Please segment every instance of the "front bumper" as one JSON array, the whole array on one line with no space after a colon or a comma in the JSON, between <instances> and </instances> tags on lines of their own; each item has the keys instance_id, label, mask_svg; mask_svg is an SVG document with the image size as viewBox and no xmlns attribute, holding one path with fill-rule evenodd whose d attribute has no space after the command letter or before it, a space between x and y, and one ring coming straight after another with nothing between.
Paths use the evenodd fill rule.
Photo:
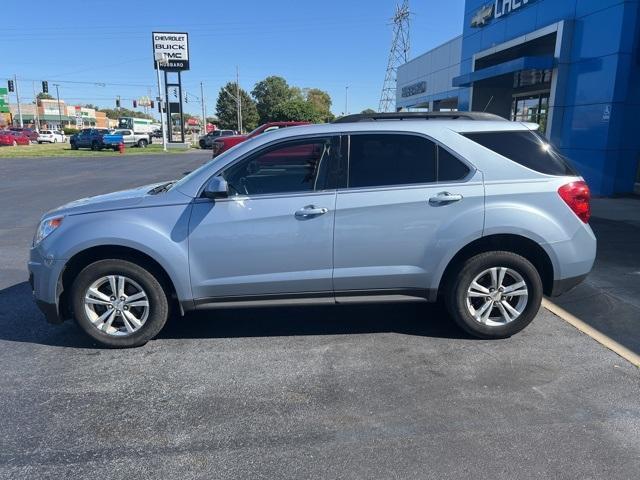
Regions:
<instances>
[{"instance_id":1,"label":"front bumper","mask_svg":"<svg viewBox=\"0 0 640 480\"><path fill-rule=\"evenodd\" d=\"M61 323L63 319L60 313L59 302L60 294L62 293L61 274L65 264L63 260L54 260L44 256L38 248L32 248L30 254L30 259L28 263L29 279L35 301L37 305L44 314L48 323Z\"/></svg>"}]
</instances>

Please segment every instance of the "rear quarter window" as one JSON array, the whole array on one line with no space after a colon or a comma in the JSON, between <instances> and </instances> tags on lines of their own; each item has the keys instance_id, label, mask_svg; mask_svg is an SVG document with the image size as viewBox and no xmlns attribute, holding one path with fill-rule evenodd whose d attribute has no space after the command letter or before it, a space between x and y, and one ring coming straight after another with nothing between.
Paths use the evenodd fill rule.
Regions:
<instances>
[{"instance_id":1,"label":"rear quarter window","mask_svg":"<svg viewBox=\"0 0 640 480\"><path fill-rule=\"evenodd\" d=\"M467 138L523 166L543 174L558 176L574 176L578 173L573 169L566 158L559 153L542 137L536 133L528 131L476 132L461 134Z\"/></svg>"}]
</instances>

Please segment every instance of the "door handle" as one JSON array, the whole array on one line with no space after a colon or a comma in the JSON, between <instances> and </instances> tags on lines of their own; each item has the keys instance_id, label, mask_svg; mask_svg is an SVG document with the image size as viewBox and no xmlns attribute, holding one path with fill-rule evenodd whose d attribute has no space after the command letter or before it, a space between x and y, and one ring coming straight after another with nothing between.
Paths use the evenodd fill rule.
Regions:
<instances>
[{"instance_id":1,"label":"door handle","mask_svg":"<svg viewBox=\"0 0 640 480\"><path fill-rule=\"evenodd\" d=\"M313 218L324 214L328 212L328 209L323 207L316 207L313 205L308 205L299 210L295 212L295 217L303 219Z\"/></svg>"},{"instance_id":2,"label":"door handle","mask_svg":"<svg viewBox=\"0 0 640 480\"><path fill-rule=\"evenodd\" d=\"M434 196L428 199L431 205L444 205L459 201L463 199L463 196L459 194L452 194L448 192L441 192Z\"/></svg>"}]
</instances>

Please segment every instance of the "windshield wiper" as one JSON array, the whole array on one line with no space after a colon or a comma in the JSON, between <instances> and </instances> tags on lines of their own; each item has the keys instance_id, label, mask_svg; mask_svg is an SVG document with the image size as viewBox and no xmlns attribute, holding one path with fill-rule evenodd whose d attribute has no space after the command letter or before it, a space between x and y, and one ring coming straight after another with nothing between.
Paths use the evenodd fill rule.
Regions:
<instances>
[{"instance_id":1,"label":"windshield wiper","mask_svg":"<svg viewBox=\"0 0 640 480\"><path fill-rule=\"evenodd\" d=\"M171 181L164 184L158 186L149 191L148 193L153 195L166 192L167 191L172 187L174 183L177 183L175 181Z\"/></svg>"}]
</instances>

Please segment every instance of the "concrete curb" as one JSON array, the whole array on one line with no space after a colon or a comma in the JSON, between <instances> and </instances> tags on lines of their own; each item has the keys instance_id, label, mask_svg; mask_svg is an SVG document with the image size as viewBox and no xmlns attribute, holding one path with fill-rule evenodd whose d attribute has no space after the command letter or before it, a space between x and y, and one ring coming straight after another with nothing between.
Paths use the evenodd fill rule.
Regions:
<instances>
[{"instance_id":1,"label":"concrete curb","mask_svg":"<svg viewBox=\"0 0 640 480\"><path fill-rule=\"evenodd\" d=\"M542 306L583 333L589 336L618 355L631 363L640 369L640 356L592 327L559 306L544 297L542 301Z\"/></svg>"}]
</instances>

